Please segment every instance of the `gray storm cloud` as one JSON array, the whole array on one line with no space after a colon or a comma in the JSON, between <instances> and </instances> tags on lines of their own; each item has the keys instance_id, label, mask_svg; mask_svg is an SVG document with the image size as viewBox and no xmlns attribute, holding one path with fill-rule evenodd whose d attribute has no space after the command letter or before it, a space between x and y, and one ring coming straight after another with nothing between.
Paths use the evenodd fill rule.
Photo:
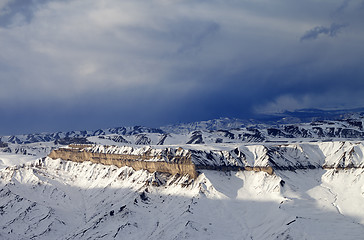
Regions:
<instances>
[{"instance_id":1,"label":"gray storm cloud","mask_svg":"<svg viewBox=\"0 0 364 240\"><path fill-rule=\"evenodd\" d=\"M162 0L120 1L78 0L68 1L40 0L28 1L0 1L0 102L0 111L3 117L0 129L27 129L29 121L33 123L32 129L40 129L44 126L55 126L71 129L76 126L101 127L100 122L114 127L120 123L154 125L179 121L191 121L225 116L236 117L246 116L258 106L265 111L292 109L298 107L321 107L345 102L348 106L364 101L363 70L364 53L361 47L364 40L364 15L355 1L332 0L295 2L284 0L274 1L168 1ZM65 119L73 119L69 124ZM322 41L308 41L318 39Z\"/></svg>"},{"instance_id":2,"label":"gray storm cloud","mask_svg":"<svg viewBox=\"0 0 364 240\"><path fill-rule=\"evenodd\" d=\"M330 37L335 37L339 33L341 29L347 26L348 25L342 24L332 23L329 27L321 26L317 26L307 31L300 39L301 41L308 40L312 40L316 39L321 35L326 35Z\"/></svg>"}]
</instances>

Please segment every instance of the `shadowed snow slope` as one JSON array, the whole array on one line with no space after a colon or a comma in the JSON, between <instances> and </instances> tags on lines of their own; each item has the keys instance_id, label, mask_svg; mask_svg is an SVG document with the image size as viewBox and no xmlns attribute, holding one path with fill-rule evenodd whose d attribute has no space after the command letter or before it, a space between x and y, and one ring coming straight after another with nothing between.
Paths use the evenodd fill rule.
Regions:
<instances>
[{"instance_id":1,"label":"shadowed snow slope","mask_svg":"<svg viewBox=\"0 0 364 240\"><path fill-rule=\"evenodd\" d=\"M81 163L45 158L14 167L9 167L0 171L0 239L163 239L341 239L361 239L364 233L364 186L363 169L339 170L325 170L321 169L289 171L276 171L273 176L263 172L224 172L204 170L197 179L191 180L186 177L155 173L149 173L143 170L135 171L128 167L119 168L86 162Z\"/></svg>"}]
</instances>

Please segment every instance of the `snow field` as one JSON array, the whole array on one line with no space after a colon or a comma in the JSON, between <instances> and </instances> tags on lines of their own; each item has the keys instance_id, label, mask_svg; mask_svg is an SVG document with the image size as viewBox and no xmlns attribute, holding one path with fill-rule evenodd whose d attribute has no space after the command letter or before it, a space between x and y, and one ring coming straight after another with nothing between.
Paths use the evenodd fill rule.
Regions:
<instances>
[{"instance_id":1,"label":"snow field","mask_svg":"<svg viewBox=\"0 0 364 240\"><path fill-rule=\"evenodd\" d=\"M127 167L119 168L86 162L80 163L47 159L32 161L23 165L0 170L0 238L5 239L96 239L267 239L360 239L364 233L364 189L363 170L359 169L335 171L322 169L289 171L276 171L274 176L261 172L233 172L203 171L197 179L192 181L187 178L143 171L135 171Z\"/></svg>"}]
</instances>

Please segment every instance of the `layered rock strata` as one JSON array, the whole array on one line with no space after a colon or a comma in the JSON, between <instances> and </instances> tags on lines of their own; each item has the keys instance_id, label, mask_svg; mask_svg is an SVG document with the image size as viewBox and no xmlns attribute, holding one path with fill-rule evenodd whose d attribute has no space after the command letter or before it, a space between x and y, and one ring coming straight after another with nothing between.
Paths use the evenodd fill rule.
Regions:
<instances>
[{"instance_id":1,"label":"layered rock strata","mask_svg":"<svg viewBox=\"0 0 364 240\"><path fill-rule=\"evenodd\" d=\"M160 156L152 156L144 154L143 155L125 154L116 154L110 153L92 152L89 148L82 146L73 146L71 145L67 148L61 148L57 150L53 150L49 155L50 158L55 159L61 158L60 159L78 162L90 161L90 162L103 164L108 165L114 165L118 167L126 166L131 167L135 170L139 170L143 169L149 172L160 172L169 173L173 175L178 174L184 175L188 174L191 178L196 178L198 174L197 174L195 166L191 161L191 159L189 158L174 157L173 161L166 161Z\"/></svg>"}]
</instances>

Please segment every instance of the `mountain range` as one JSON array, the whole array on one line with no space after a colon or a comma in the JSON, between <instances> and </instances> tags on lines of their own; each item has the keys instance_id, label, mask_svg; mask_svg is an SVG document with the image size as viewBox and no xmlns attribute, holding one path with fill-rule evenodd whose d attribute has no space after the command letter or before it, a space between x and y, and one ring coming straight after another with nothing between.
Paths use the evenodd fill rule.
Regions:
<instances>
[{"instance_id":1,"label":"mountain range","mask_svg":"<svg viewBox=\"0 0 364 240\"><path fill-rule=\"evenodd\" d=\"M286 117L277 122L266 121L246 120L223 118L205 121L183 124L170 125L157 128L152 128L140 126L100 129L92 131L88 130L63 132L31 134L4 136L0 137L0 149L3 151L14 152L24 152L24 147L36 143L46 143L55 147L75 143L83 144L88 143L115 145L167 145L190 144L246 143L269 142L331 141L347 140L351 140L355 139L360 140L364 139L364 116L360 113L343 114L343 111L335 111L333 115L330 111L323 116L334 116L339 118L335 119L318 120L309 122L289 123L281 123ZM304 111L289 114L296 117ZM19 144L23 146L23 150L19 148ZM308 115L307 110L304 116ZM312 112L317 114L317 110ZM339 112L341 117L338 117Z\"/></svg>"},{"instance_id":2,"label":"mountain range","mask_svg":"<svg viewBox=\"0 0 364 240\"><path fill-rule=\"evenodd\" d=\"M277 122L270 119L246 120L223 118L206 121L153 128L138 126L64 132L2 136L0 144L0 239L8 240L21 239L185 239L331 239L361 239L364 233L364 117L360 112L330 111L314 117L319 111L305 110L300 112L288 113L279 116ZM183 169L189 163L196 171L197 175L172 174L167 168ZM149 168L134 168L144 160L151 166L155 163L166 163L160 171L153 171ZM122 165L118 167L111 163L129 158L130 166ZM65 157L54 153L63 151Z\"/></svg>"}]
</instances>

